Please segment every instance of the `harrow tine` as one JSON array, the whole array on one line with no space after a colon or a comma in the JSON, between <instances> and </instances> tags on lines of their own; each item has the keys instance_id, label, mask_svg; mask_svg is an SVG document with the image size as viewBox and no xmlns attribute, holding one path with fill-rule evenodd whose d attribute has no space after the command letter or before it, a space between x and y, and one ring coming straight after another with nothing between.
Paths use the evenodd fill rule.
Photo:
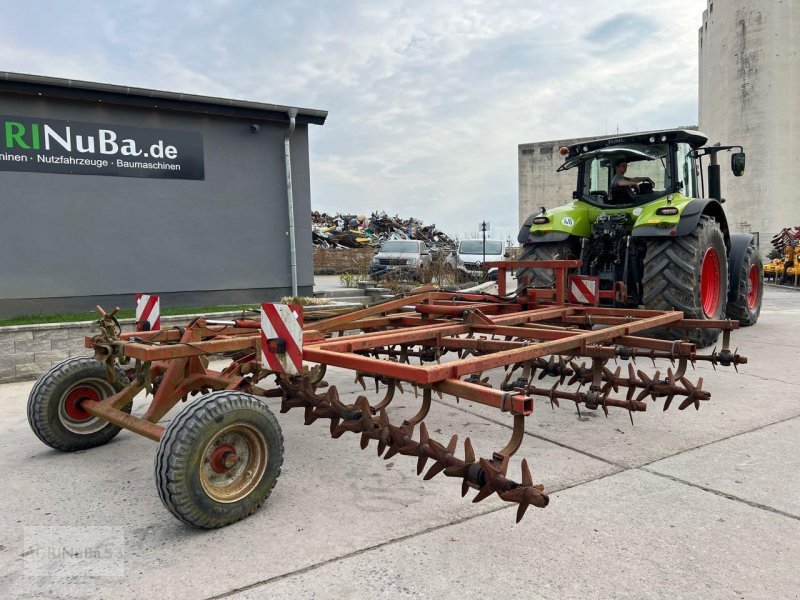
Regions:
<instances>
[{"instance_id":1,"label":"harrow tine","mask_svg":"<svg viewBox=\"0 0 800 600\"><path fill-rule=\"evenodd\" d=\"M474 464L476 459L471 440L468 436L465 440L465 462L469 464Z\"/></svg>"},{"instance_id":2,"label":"harrow tine","mask_svg":"<svg viewBox=\"0 0 800 600\"><path fill-rule=\"evenodd\" d=\"M383 408L380 410L379 421L379 425L381 429L381 434L378 439L377 456L382 456L388 444L389 432L388 425L389 427L389 420L386 412Z\"/></svg>"},{"instance_id":3,"label":"harrow tine","mask_svg":"<svg viewBox=\"0 0 800 600\"><path fill-rule=\"evenodd\" d=\"M426 473L422 479L426 481L431 479L441 472L446 468L445 464L440 462L436 462Z\"/></svg>"},{"instance_id":4,"label":"harrow tine","mask_svg":"<svg viewBox=\"0 0 800 600\"><path fill-rule=\"evenodd\" d=\"M607 419L608 418L609 414L607 403L608 395L609 397L610 390L606 390L602 395L602 403L601 405L605 415Z\"/></svg>"},{"instance_id":5,"label":"harrow tine","mask_svg":"<svg viewBox=\"0 0 800 600\"><path fill-rule=\"evenodd\" d=\"M567 376L566 362L563 356L559 355L559 361L558 363L560 372L559 383L563 386Z\"/></svg>"},{"instance_id":6,"label":"harrow tine","mask_svg":"<svg viewBox=\"0 0 800 600\"><path fill-rule=\"evenodd\" d=\"M424 422L420 422L419 454L417 464L417 475L421 474L424 468L428 458L428 452L430 448L429 443L429 437L427 429Z\"/></svg>"},{"instance_id":7,"label":"harrow tine","mask_svg":"<svg viewBox=\"0 0 800 600\"><path fill-rule=\"evenodd\" d=\"M651 393L652 379L639 369L637 373L641 382L643 385L643 390L636 399L637 402L640 402L646 398Z\"/></svg>"},{"instance_id":8,"label":"harrow tine","mask_svg":"<svg viewBox=\"0 0 800 600\"><path fill-rule=\"evenodd\" d=\"M364 380L363 373L356 371L356 375L354 381L354 383L359 383L364 391L366 391L366 385Z\"/></svg>"},{"instance_id":9,"label":"harrow tine","mask_svg":"<svg viewBox=\"0 0 800 600\"><path fill-rule=\"evenodd\" d=\"M447 447L434 440L429 440L429 446L434 459L436 462L427 472L423 479L428 480L444 470L448 466L448 462L452 460L457 445L458 435L453 435Z\"/></svg>"},{"instance_id":10,"label":"harrow tine","mask_svg":"<svg viewBox=\"0 0 800 600\"><path fill-rule=\"evenodd\" d=\"M528 507L532 504L538 507L545 507L549 503L549 499L547 495L543 493L544 488L542 484L533 485L531 473L526 459L523 459L521 468L522 472L522 483L518 486L500 494L501 499L511 502L515 502L519 504L516 516L516 522L519 523L522 519Z\"/></svg>"},{"instance_id":11,"label":"harrow tine","mask_svg":"<svg viewBox=\"0 0 800 600\"><path fill-rule=\"evenodd\" d=\"M667 375L667 382L672 390L676 389L675 388L675 376L671 368L668 368ZM667 396L664 403L663 411L666 411L669 407L675 395L674 391L671 391Z\"/></svg>"},{"instance_id":12,"label":"harrow tine","mask_svg":"<svg viewBox=\"0 0 800 600\"><path fill-rule=\"evenodd\" d=\"M480 502L500 489L508 467L509 455L503 454L496 454L491 461L484 458L479 459L479 463L484 472L486 483L479 491L477 495L473 498L473 503Z\"/></svg>"},{"instance_id":13,"label":"harrow tine","mask_svg":"<svg viewBox=\"0 0 800 600\"><path fill-rule=\"evenodd\" d=\"M470 482L468 478L470 468L475 464L476 460L474 450L472 446L471 440L468 436L464 441L465 453L465 459L463 463L453 465L445 468L444 472L447 477L458 477L462 478L462 483L461 494L463 498L466 495L470 486Z\"/></svg>"},{"instance_id":14,"label":"harrow tine","mask_svg":"<svg viewBox=\"0 0 800 600\"><path fill-rule=\"evenodd\" d=\"M550 390L549 400L550 400L551 409L555 411L555 407L560 407L559 401L556 395L556 390L558 386L558 382L553 384Z\"/></svg>"}]
</instances>

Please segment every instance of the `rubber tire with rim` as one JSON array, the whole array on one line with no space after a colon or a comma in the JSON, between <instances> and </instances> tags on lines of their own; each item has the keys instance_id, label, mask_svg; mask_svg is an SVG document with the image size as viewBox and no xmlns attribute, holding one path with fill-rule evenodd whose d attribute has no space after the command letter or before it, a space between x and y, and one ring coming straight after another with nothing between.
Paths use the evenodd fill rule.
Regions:
<instances>
[{"instance_id":1,"label":"rubber tire with rim","mask_svg":"<svg viewBox=\"0 0 800 600\"><path fill-rule=\"evenodd\" d=\"M78 433L67 428L60 416L60 406L70 390L78 387L83 382L94 380L94 385L104 388L101 395L105 398L121 390L130 383L125 373L119 366L115 367L115 384L108 383L105 364L97 361L90 357L73 357L54 366L39 378L30 392L27 408L28 422L35 435L47 445L55 449L67 452L83 450L106 444L120 432L120 427L109 422L99 430L86 433ZM132 402L121 409L125 413L131 413ZM89 422L102 420L96 418Z\"/></svg>"},{"instance_id":2,"label":"rubber tire with rim","mask_svg":"<svg viewBox=\"0 0 800 600\"><path fill-rule=\"evenodd\" d=\"M158 445L155 461L155 477L158 493L165 506L177 519L193 527L208 529L223 527L243 519L254 513L269 496L280 474L283 460L283 437L279 423L268 407L255 396L236 391L222 391L209 394L189 405L168 424ZM260 480L246 496L231 502L221 502L211 497L202 486L200 473L205 449L220 431L233 424L242 424L252 427L262 433L267 445L267 460Z\"/></svg>"},{"instance_id":3,"label":"rubber tire with rim","mask_svg":"<svg viewBox=\"0 0 800 600\"><path fill-rule=\"evenodd\" d=\"M727 304L727 316L732 319L738 320L741 326L749 326L755 324L759 317L762 303L764 272L757 246L749 245L743 258L739 280L739 287L736 300ZM750 295L751 291L750 270L754 268L758 286L754 298L754 306L751 306L751 300Z\"/></svg>"},{"instance_id":4,"label":"rubber tire with rim","mask_svg":"<svg viewBox=\"0 0 800 600\"><path fill-rule=\"evenodd\" d=\"M728 283L728 267L727 252L721 228L713 217L702 215L693 232L681 237L657 238L648 241L644 264L643 287L643 302L646 309L682 311L686 319L725 319ZM715 249L719 259L720 285L718 304L713 314L708 317L704 312L701 293L701 269L706 250ZM670 339L685 339L702 348L716 343L720 329L703 329L663 328L652 332L659 337Z\"/></svg>"},{"instance_id":5,"label":"rubber tire with rim","mask_svg":"<svg viewBox=\"0 0 800 600\"><path fill-rule=\"evenodd\" d=\"M576 258L576 254L572 245L568 242L532 244L527 244L523 247L523 251L516 260L520 261L527 260L538 260L540 261L562 259L563 260ZM516 271L516 275L518 282L524 277L530 277L529 287L540 288L552 288L554 281L553 269L522 268ZM518 283L518 290L522 284Z\"/></svg>"}]
</instances>

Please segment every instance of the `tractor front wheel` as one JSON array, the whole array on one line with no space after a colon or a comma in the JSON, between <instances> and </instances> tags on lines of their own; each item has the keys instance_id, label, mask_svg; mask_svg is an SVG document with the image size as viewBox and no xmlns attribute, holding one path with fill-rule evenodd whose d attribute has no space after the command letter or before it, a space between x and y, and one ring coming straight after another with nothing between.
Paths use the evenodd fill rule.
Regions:
<instances>
[{"instance_id":1,"label":"tractor front wheel","mask_svg":"<svg viewBox=\"0 0 800 600\"><path fill-rule=\"evenodd\" d=\"M694 230L689 234L681 237L659 238L648 241L644 265L643 287L645 308L659 310L681 310L687 319L708 320L725 319L728 285L728 266L727 253L722 230L713 217L702 215ZM669 339L687 339L701 347L709 346L716 342L721 330L713 328L684 329L678 328L666 328L656 333Z\"/></svg>"},{"instance_id":2,"label":"tractor front wheel","mask_svg":"<svg viewBox=\"0 0 800 600\"><path fill-rule=\"evenodd\" d=\"M283 458L283 438L280 425L268 407L255 396L236 391L222 391L209 394L188 406L168 424L158 445L155 463L155 477L159 495L166 508L177 518L190 526L207 529L222 527L243 519L255 512L270 494L280 474Z\"/></svg>"}]
</instances>

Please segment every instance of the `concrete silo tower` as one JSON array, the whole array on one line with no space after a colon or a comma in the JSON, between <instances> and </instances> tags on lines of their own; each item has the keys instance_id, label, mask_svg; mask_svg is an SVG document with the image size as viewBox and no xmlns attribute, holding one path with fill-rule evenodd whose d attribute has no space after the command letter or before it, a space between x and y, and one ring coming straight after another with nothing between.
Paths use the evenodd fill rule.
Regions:
<instances>
[{"instance_id":1,"label":"concrete silo tower","mask_svg":"<svg viewBox=\"0 0 800 600\"><path fill-rule=\"evenodd\" d=\"M699 129L709 136L709 143L742 144L747 154L746 174L738 179L723 165L723 196L729 200L725 205L731 230L760 232L762 251L766 252L771 237L783 227L800 225L800 51L800 0L708 0L699 34ZM722 165L726 155L720 155Z\"/></svg>"}]
</instances>

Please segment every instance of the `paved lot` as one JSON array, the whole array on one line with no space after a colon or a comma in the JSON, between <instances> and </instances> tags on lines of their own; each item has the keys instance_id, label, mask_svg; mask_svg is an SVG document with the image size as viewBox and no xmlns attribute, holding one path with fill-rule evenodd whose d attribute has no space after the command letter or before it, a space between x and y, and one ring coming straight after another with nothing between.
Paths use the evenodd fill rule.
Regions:
<instances>
[{"instance_id":1,"label":"paved lot","mask_svg":"<svg viewBox=\"0 0 800 600\"><path fill-rule=\"evenodd\" d=\"M714 397L699 410L637 413L632 427L624 410L609 416L584 411L581 419L567 405L553 411L544 401L538 404L517 459L527 457L537 479L552 493L550 507L530 510L520 525L514 523L515 508L494 497L476 505L460 498L458 482L440 476L426 483L414 474L414 459L400 456L380 461L372 448L360 452L356 436L330 439L323 423L305 427L297 411L278 416L287 442L283 473L269 501L256 516L220 531L201 532L188 529L172 518L158 499L153 482L154 443L124 431L109 445L83 453L63 454L44 447L29 430L24 409L32 383L0 385L0 401L5 408L0 419L0 598L33 597L56 598L478 598L796 598L800 592L800 395L795 384L800 338L800 296L788 290L768 289L760 324L733 334L735 342L751 360L739 373L697 366ZM510 419L499 412L445 397L434 405L427 423L433 436L445 442L452 433L471 436L478 453L485 456L508 441ZM84 575L102 567L112 576L83 576L57 570L65 548ZM32 540L52 539L52 557L25 555ZM415 411L414 394L405 393L391 405L401 413ZM326 378L340 388L353 389L350 376L339 371ZM57 545L57 536L71 536L72 544ZM91 548L115 549L109 557ZM509 471L515 478L520 470L516 460Z\"/></svg>"}]
</instances>

